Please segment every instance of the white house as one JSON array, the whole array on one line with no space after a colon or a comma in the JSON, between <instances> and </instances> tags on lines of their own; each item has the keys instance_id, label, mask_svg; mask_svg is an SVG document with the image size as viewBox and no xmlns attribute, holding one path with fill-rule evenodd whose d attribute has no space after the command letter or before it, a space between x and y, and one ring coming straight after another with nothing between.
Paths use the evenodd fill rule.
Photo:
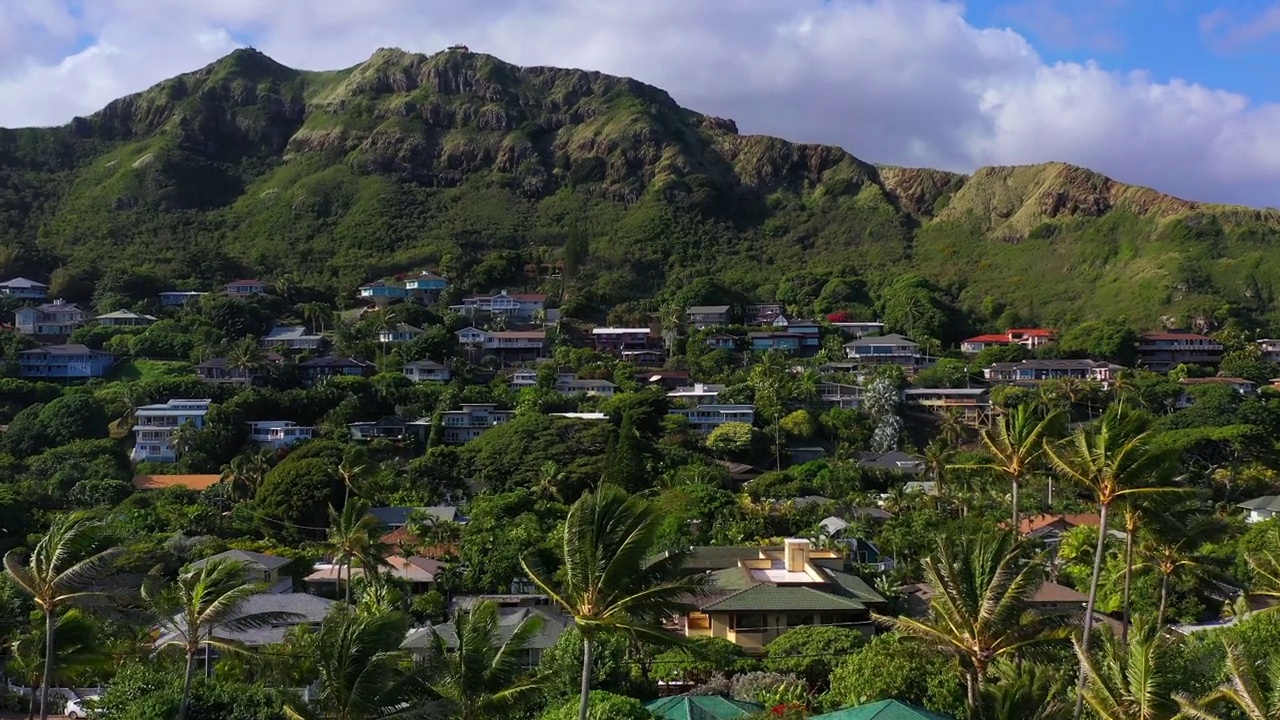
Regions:
<instances>
[{"instance_id":1,"label":"white house","mask_svg":"<svg viewBox=\"0 0 1280 720\"><path fill-rule=\"evenodd\" d=\"M100 315L96 318L96 322L101 325L113 327L140 327L150 325L158 320L154 316L141 314L124 309Z\"/></svg>"},{"instance_id":2,"label":"white house","mask_svg":"<svg viewBox=\"0 0 1280 720\"><path fill-rule=\"evenodd\" d=\"M325 342L323 336L312 332L303 326L277 326L260 339L259 344L265 348L281 347L291 350L319 350L323 348Z\"/></svg>"},{"instance_id":3,"label":"white house","mask_svg":"<svg viewBox=\"0 0 1280 720\"><path fill-rule=\"evenodd\" d=\"M489 429L511 420L515 413L511 410L498 410L495 404L462 404L459 410L445 411L439 414L442 425L442 440L448 444L461 444L477 438ZM429 419L426 424L432 424Z\"/></svg>"},{"instance_id":4,"label":"white house","mask_svg":"<svg viewBox=\"0 0 1280 720\"><path fill-rule=\"evenodd\" d=\"M532 360L542 356L546 342L546 334L544 330L528 331L486 331L473 327L468 327L455 333L461 345L472 350L487 354L494 354L505 360Z\"/></svg>"},{"instance_id":5,"label":"white house","mask_svg":"<svg viewBox=\"0 0 1280 720\"><path fill-rule=\"evenodd\" d=\"M235 281L226 285L224 289L225 294L235 297L246 298L255 295L266 293L266 284L260 280L252 279L244 279Z\"/></svg>"},{"instance_id":6,"label":"white house","mask_svg":"<svg viewBox=\"0 0 1280 720\"><path fill-rule=\"evenodd\" d=\"M428 381L433 382L448 382L451 378L450 370L446 366L431 360L422 359L409 362L403 366L403 374L411 380L418 382Z\"/></svg>"},{"instance_id":7,"label":"white house","mask_svg":"<svg viewBox=\"0 0 1280 720\"><path fill-rule=\"evenodd\" d=\"M16 298L34 300L42 300L47 297L49 286L23 277L17 277L0 283L0 295Z\"/></svg>"},{"instance_id":8,"label":"white house","mask_svg":"<svg viewBox=\"0 0 1280 720\"><path fill-rule=\"evenodd\" d=\"M297 442L313 438L316 428L311 426L299 426L294 421L272 420L252 421L248 423L250 427L250 440L262 446L273 450L290 446Z\"/></svg>"},{"instance_id":9,"label":"white house","mask_svg":"<svg viewBox=\"0 0 1280 720\"><path fill-rule=\"evenodd\" d=\"M1246 522L1251 523L1261 522L1275 517L1280 516L1280 495L1269 495L1240 503L1236 506L1247 510Z\"/></svg>"},{"instance_id":10,"label":"white house","mask_svg":"<svg viewBox=\"0 0 1280 720\"><path fill-rule=\"evenodd\" d=\"M670 408L669 414L684 417L693 429L702 434L708 434L716 428L726 423L735 422L750 424L754 423L754 406L746 404L737 405L705 404L687 408Z\"/></svg>"},{"instance_id":11,"label":"white house","mask_svg":"<svg viewBox=\"0 0 1280 720\"><path fill-rule=\"evenodd\" d=\"M57 299L51 302L32 307L19 308L15 313L15 325L18 333L41 336L67 336L80 327L89 319L89 314L74 303L68 303L61 299Z\"/></svg>"},{"instance_id":12,"label":"white house","mask_svg":"<svg viewBox=\"0 0 1280 720\"><path fill-rule=\"evenodd\" d=\"M398 323L393 326L379 330L378 333L378 341L381 343L398 343L409 342L423 335L425 331L423 329L403 323Z\"/></svg>"},{"instance_id":13,"label":"white house","mask_svg":"<svg viewBox=\"0 0 1280 720\"><path fill-rule=\"evenodd\" d=\"M131 455L133 461L172 462L176 460L176 452L170 443L176 430L188 422L198 430L204 427L204 420L212 401L208 399L172 399L165 403L142 406L137 409L135 428L135 446Z\"/></svg>"},{"instance_id":14,"label":"white house","mask_svg":"<svg viewBox=\"0 0 1280 720\"><path fill-rule=\"evenodd\" d=\"M714 384L696 383L692 386L685 386L679 387L667 393L668 398L683 399L695 402L715 402L720 394L726 390L726 385Z\"/></svg>"},{"instance_id":15,"label":"white house","mask_svg":"<svg viewBox=\"0 0 1280 720\"><path fill-rule=\"evenodd\" d=\"M473 317L479 312L486 312L496 316L502 316L529 322L539 311L545 311L546 296L541 294L523 293L511 293L504 290L496 294L470 296L463 299L462 304L453 306L450 309L468 317Z\"/></svg>"}]
</instances>

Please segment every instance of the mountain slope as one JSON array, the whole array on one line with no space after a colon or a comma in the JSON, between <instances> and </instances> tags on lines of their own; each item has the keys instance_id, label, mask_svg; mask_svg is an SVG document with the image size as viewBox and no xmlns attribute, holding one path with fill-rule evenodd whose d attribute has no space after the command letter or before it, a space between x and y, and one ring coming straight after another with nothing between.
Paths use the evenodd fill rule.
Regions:
<instances>
[{"instance_id":1,"label":"mountain slope","mask_svg":"<svg viewBox=\"0 0 1280 720\"><path fill-rule=\"evenodd\" d=\"M998 307L1030 320L1065 322L1100 315L1125 315L1138 324L1220 320L1227 310L1269 318L1280 268L1272 258L1280 218L1274 212L1194 204L1064 164L982 169L969 176L930 170L870 166L841 149L740 134L732 121L686 111L661 90L633 80L580 70L516 67L486 55L450 52L428 56L384 48L356 67L324 73L295 71L251 50L240 50L199 71L173 78L60 128L0 131L0 271L99 275L114 265L154 274L164 282L211 281L234 275L292 276L299 285L345 294L363 279L431 264L476 290L502 286L559 289L548 276L563 268L568 298L582 312L627 302L642 310L663 299L696 300L710 293L707 277L741 295L813 299L833 275L855 280L837 304L870 305L885 282L902 273L918 271L981 322L993 321Z\"/></svg>"}]
</instances>

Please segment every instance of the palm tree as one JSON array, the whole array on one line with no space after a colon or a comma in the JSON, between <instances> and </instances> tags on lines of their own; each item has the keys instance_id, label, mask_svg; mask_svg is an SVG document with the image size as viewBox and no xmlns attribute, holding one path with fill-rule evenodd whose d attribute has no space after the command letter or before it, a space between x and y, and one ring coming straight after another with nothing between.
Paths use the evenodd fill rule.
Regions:
<instances>
[{"instance_id":1,"label":"palm tree","mask_svg":"<svg viewBox=\"0 0 1280 720\"><path fill-rule=\"evenodd\" d=\"M1246 555L1246 560L1255 578L1253 594L1280 600L1280 557L1270 551L1260 551ZM1280 604L1273 603L1266 609L1273 610L1280 608Z\"/></svg>"},{"instance_id":2,"label":"palm tree","mask_svg":"<svg viewBox=\"0 0 1280 720\"><path fill-rule=\"evenodd\" d=\"M963 414L955 408L950 408L938 416L938 425L939 437L947 444L953 446L961 444L966 438L967 427L964 422Z\"/></svg>"},{"instance_id":3,"label":"palm tree","mask_svg":"<svg viewBox=\"0 0 1280 720\"><path fill-rule=\"evenodd\" d=\"M1162 472L1168 455L1149 449L1145 419L1136 415L1110 411L1095 425L1080 428L1060 445L1047 447L1047 454L1055 470L1090 493L1099 507L1099 529L1081 643L1084 652L1088 654L1094 621L1094 611L1109 525L1108 513L1113 504L1136 495L1170 491L1164 488L1151 487L1150 483ZM1077 684L1077 699L1075 716L1077 720L1083 707L1083 695L1080 691L1085 680L1083 664Z\"/></svg>"},{"instance_id":4,"label":"palm tree","mask_svg":"<svg viewBox=\"0 0 1280 720\"><path fill-rule=\"evenodd\" d=\"M244 563L210 560L198 568L180 574L173 586L159 586L153 583L143 584L143 597L157 617L165 639L163 646L179 646L185 653L185 668L182 695L177 718L184 720L187 713L196 657L201 648L215 647L223 651L236 651L240 649L235 643L213 637L216 628L237 632L262 628L296 620L301 617L293 613L271 612L244 613L245 607L253 595L263 592L263 586L247 582Z\"/></svg>"},{"instance_id":5,"label":"palm tree","mask_svg":"<svg viewBox=\"0 0 1280 720\"><path fill-rule=\"evenodd\" d=\"M350 497L356 483L363 475L366 465L353 466L350 462L344 459L337 469L338 474L344 486L344 498L343 503L344 509L350 501Z\"/></svg>"},{"instance_id":6,"label":"palm tree","mask_svg":"<svg viewBox=\"0 0 1280 720\"><path fill-rule=\"evenodd\" d=\"M1033 663L1001 661L993 665L993 674L998 682L987 684L983 689L980 713L972 720L1066 720L1070 717L1071 709L1065 700L1066 692L1062 678L1046 666Z\"/></svg>"},{"instance_id":7,"label":"palm tree","mask_svg":"<svg viewBox=\"0 0 1280 720\"><path fill-rule=\"evenodd\" d=\"M1227 713L1215 713L1210 708L1216 704L1223 703L1234 704L1244 715L1245 720L1274 720L1280 717L1280 662L1272 662L1267 666L1265 678L1259 678L1257 666L1248 661L1241 646L1224 641L1229 680L1200 699L1196 700L1183 693L1176 694L1175 698L1184 716L1192 720L1223 720L1234 715Z\"/></svg>"},{"instance_id":8,"label":"palm tree","mask_svg":"<svg viewBox=\"0 0 1280 720\"><path fill-rule=\"evenodd\" d=\"M1110 389L1119 409L1123 411L1125 400L1131 397L1140 408L1143 404L1141 396L1137 394L1137 390L1131 371L1126 370L1115 373L1111 378Z\"/></svg>"},{"instance_id":9,"label":"palm tree","mask_svg":"<svg viewBox=\"0 0 1280 720\"><path fill-rule=\"evenodd\" d=\"M1206 580L1213 574L1204 557L1191 550L1191 545L1199 541L1197 537L1185 536L1175 541L1166 539L1154 539L1141 550L1145 561L1135 567L1153 569L1161 575L1160 599L1156 623L1158 627L1163 627L1167 607L1169 586L1174 577L1180 575L1189 575L1199 580Z\"/></svg>"},{"instance_id":10,"label":"palm tree","mask_svg":"<svg viewBox=\"0 0 1280 720\"><path fill-rule=\"evenodd\" d=\"M330 506L330 527L328 532L327 547L334 557L334 562L338 567L338 582L342 582L342 569L346 568L345 601L350 605L351 595L352 566L358 561L364 568L366 579L373 581L378 568L386 564L385 558L390 549L380 541L382 529L377 519L369 514L367 504L359 500L353 500L346 505L340 514Z\"/></svg>"},{"instance_id":11,"label":"palm tree","mask_svg":"<svg viewBox=\"0 0 1280 720\"><path fill-rule=\"evenodd\" d=\"M533 581L573 618L584 640L579 719L586 720L589 704L593 643L601 633L622 633L653 642L670 644L680 639L660 629L660 621L690 609L688 599L703 593L707 576L686 574L680 567L684 556L672 553L650 563L649 559L662 519L654 507L643 500L631 497L618 487L605 484L594 492L585 494L570 509L564 525L562 540L564 583L556 583L532 554L524 556L520 563Z\"/></svg>"},{"instance_id":12,"label":"palm tree","mask_svg":"<svg viewBox=\"0 0 1280 720\"><path fill-rule=\"evenodd\" d=\"M270 468L267 452L263 451L250 454L237 456L229 463L222 466L219 482L225 487L226 497L234 502L252 498Z\"/></svg>"},{"instance_id":13,"label":"palm tree","mask_svg":"<svg viewBox=\"0 0 1280 720\"><path fill-rule=\"evenodd\" d=\"M285 706L286 716L294 720L373 720L421 717L436 714L439 708L431 704L416 703L425 688L414 672L408 653L399 649L408 627L402 616L394 613L358 613L344 607L331 613L323 623L317 637L318 694L309 711L296 706Z\"/></svg>"},{"instance_id":14,"label":"palm tree","mask_svg":"<svg viewBox=\"0 0 1280 720\"><path fill-rule=\"evenodd\" d=\"M123 550L117 547L101 549L100 522L88 519L83 513L67 513L56 517L45 535L36 545L23 566L19 550L12 550L4 555L5 570L18 588L30 596L43 613L45 622L44 666L40 694L41 720L48 718L48 689L53 675L55 656L55 618L63 608L103 599L109 593L100 587Z\"/></svg>"},{"instance_id":15,"label":"palm tree","mask_svg":"<svg viewBox=\"0 0 1280 720\"><path fill-rule=\"evenodd\" d=\"M84 673L109 667L111 659L101 631L83 611L72 607L57 618L54 627L55 667L52 681L64 686L71 685ZM28 717L34 717L37 696L33 689L42 686L43 655L46 644L44 628L40 627L15 639L11 645L8 670L14 676L20 678L32 688Z\"/></svg>"},{"instance_id":16,"label":"palm tree","mask_svg":"<svg viewBox=\"0 0 1280 720\"><path fill-rule=\"evenodd\" d=\"M258 342L247 337L229 346L225 360L227 369L232 372L233 377L236 372L242 373L247 381L252 379L254 373L267 365L267 355Z\"/></svg>"},{"instance_id":17,"label":"palm tree","mask_svg":"<svg viewBox=\"0 0 1280 720\"><path fill-rule=\"evenodd\" d=\"M327 304L318 302L309 302L301 305L298 309L304 320L310 323L313 332L319 334L324 332L326 326L324 321L331 316L332 311Z\"/></svg>"},{"instance_id":18,"label":"palm tree","mask_svg":"<svg viewBox=\"0 0 1280 720\"><path fill-rule=\"evenodd\" d=\"M932 589L929 616L923 619L877 616L877 620L954 656L965 673L970 714L976 716L990 665L997 660L1010 659L1068 637L1069 616L1038 611L1032 608L1031 600L1044 582L1044 565L1038 558L1029 558L1011 532L942 539L936 553L922 562L925 581Z\"/></svg>"},{"instance_id":19,"label":"palm tree","mask_svg":"<svg viewBox=\"0 0 1280 720\"><path fill-rule=\"evenodd\" d=\"M685 320L684 310L674 303L668 303L661 308L659 320L665 349L669 357L673 353Z\"/></svg>"},{"instance_id":20,"label":"palm tree","mask_svg":"<svg viewBox=\"0 0 1280 720\"><path fill-rule=\"evenodd\" d=\"M176 428L170 436L169 444L174 451L176 457L182 458L194 449L199 437L200 430L196 428L192 420L188 420Z\"/></svg>"},{"instance_id":21,"label":"palm tree","mask_svg":"<svg viewBox=\"0 0 1280 720\"><path fill-rule=\"evenodd\" d=\"M534 495L544 502L562 502L563 498L560 490L560 486L567 476L553 460L548 460L540 468L538 478L533 489Z\"/></svg>"},{"instance_id":22,"label":"palm tree","mask_svg":"<svg viewBox=\"0 0 1280 720\"><path fill-rule=\"evenodd\" d=\"M456 646L451 648L433 627L425 666L432 669L429 685L449 705L453 716L461 720L490 720L504 715L514 709L525 705L542 690L544 683L538 678L524 678L521 656L539 629L541 621L535 617L527 617L511 630L500 624L497 606L491 601L484 601L455 618Z\"/></svg>"},{"instance_id":23,"label":"palm tree","mask_svg":"<svg viewBox=\"0 0 1280 720\"><path fill-rule=\"evenodd\" d=\"M1019 532L1019 487L1045 451L1046 441L1052 438L1065 419L1063 413L1055 412L1040 419L1027 406L1018 406L999 416L990 428L983 428L980 435L982 446L991 459L989 463L969 467L984 468L1001 474L1011 483L1012 526L1013 532Z\"/></svg>"},{"instance_id":24,"label":"palm tree","mask_svg":"<svg viewBox=\"0 0 1280 720\"><path fill-rule=\"evenodd\" d=\"M1080 694L1100 720L1171 720L1178 716L1179 708L1172 696L1167 669L1171 663L1169 642L1150 624L1141 624L1134 627L1127 645L1122 644L1112 635L1106 635L1099 659L1093 657L1080 640L1073 642L1085 681Z\"/></svg>"},{"instance_id":25,"label":"palm tree","mask_svg":"<svg viewBox=\"0 0 1280 720\"><path fill-rule=\"evenodd\" d=\"M1123 589L1122 598L1122 616L1121 641L1126 645L1131 616L1130 610L1131 588L1131 583L1134 567L1134 556L1135 538L1141 524L1143 512L1143 507L1134 497L1124 503L1122 509L1122 517L1125 536Z\"/></svg>"}]
</instances>

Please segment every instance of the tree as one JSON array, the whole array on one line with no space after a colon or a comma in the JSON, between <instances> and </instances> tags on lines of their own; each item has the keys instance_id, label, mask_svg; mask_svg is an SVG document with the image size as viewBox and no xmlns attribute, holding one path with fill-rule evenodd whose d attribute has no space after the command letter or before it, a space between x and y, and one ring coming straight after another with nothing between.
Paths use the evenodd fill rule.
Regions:
<instances>
[{"instance_id":1,"label":"tree","mask_svg":"<svg viewBox=\"0 0 1280 720\"><path fill-rule=\"evenodd\" d=\"M1065 698L1067 693L1066 682L1052 669L1043 665L1023 662L1011 663L1002 661L993 667L998 681L984 686L979 714L971 720L1067 720L1071 714L1071 709Z\"/></svg>"},{"instance_id":2,"label":"tree","mask_svg":"<svg viewBox=\"0 0 1280 720\"><path fill-rule=\"evenodd\" d=\"M245 606L252 596L262 591L264 587L246 581L245 566L241 563L210 559L197 569L181 573L172 586L164 587L154 584L143 584L143 595L168 637L164 645L181 647L185 654L185 667L181 699L177 715L177 720L186 720L196 657L201 647L212 647L231 652L241 650L236 644L215 637L213 632L217 629L237 632L268 627L300 619L297 614L278 612L244 613Z\"/></svg>"},{"instance_id":3,"label":"tree","mask_svg":"<svg viewBox=\"0 0 1280 720\"><path fill-rule=\"evenodd\" d=\"M633 491L643 488L650 484L647 473L645 453L642 440L637 430L634 412L625 412L617 436L611 447L611 451L608 455L601 481L610 484Z\"/></svg>"},{"instance_id":4,"label":"tree","mask_svg":"<svg viewBox=\"0 0 1280 720\"><path fill-rule=\"evenodd\" d=\"M716 427L708 435L705 441L706 446L713 454L726 459L741 458L752 450L756 432L753 427L747 423L737 422L727 422Z\"/></svg>"},{"instance_id":5,"label":"tree","mask_svg":"<svg viewBox=\"0 0 1280 720\"><path fill-rule=\"evenodd\" d=\"M4 557L5 569L11 580L34 601L44 615L45 633L44 667L40 695L40 720L48 718L48 688L52 679L55 656L55 617L64 607L82 604L107 597L100 585L111 571L123 549L116 547L101 549L100 523L89 519L81 513L68 513L55 517L47 532L36 545L23 565L18 550L9 551Z\"/></svg>"},{"instance_id":6,"label":"tree","mask_svg":"<svg viewBox=\"0 0 1280 720\"><path fill-rule=\"evenodd\" d=\"M348 503L340 513L329 507L330 525L326 546L338 568L338 581L342 583L342 568L346 570L344 597L347 604L351 603L352 567L357 560L363 567L366 580L372 582L376 580L379 569L387 564L385 558L390 549L380 541L382 527L376 518L370 514L368 505L358 499Z\"/></svg>"},{"instance_id":7,"label":"tree","mask_svg":"<svg viewBox=\"0 0 1280 720\"><path fill-rule=\"evenodd\" d=\"M1280 717L1280 661L1273 660L1267 668L1263 677L1259 677L1258 667L1250 662L1241 645L1224 641L1229 680L1201 698L1195 699L1184 693L1176 693L1174 698L1185 716L1191 720L1223 720L1231 714L1213 712L1212 707L1224 705L1235 705L1247 720L1274 720Z\"/></svg>"},{"instance_id":8,"label":"tree","mask_svg":"<svg viewBox=\"0 0 1280 720\"><path fill-rule=\"evenodd\" d=\"M232 345L227 351L225 360L227 369L233 372L242 372L246 378L250 378L253 374L266 366L267 362L267 355L258 342L251 338L246 337Z\"/></svg>"},{"instance_id":9,"label":"tree","mask_svg":"<svg viewBox=\"0 0 1280 720\"><path fill-rule=\"evenodd\" d=\"M271 470L267 452L256 452L245 455L239 455L222 467L219 482L223 487L227 498L233 502L239 502L250 499L254 496L266 475Z\"/></svg>"},{"instance_id":10,"label":"tree","mask_svg":"<svg viewBox=\"0 0 1280 720\"><path fill-rule=\"evenodd\" d=\"M115 720L171 720L176 716L181 700L181 681L180 676L164 663L150 662L128 662L114 676L96 705L98 716ZM235 682L220 677L212 679L199 678L193 685L188 712L188 720L284 720L285 693L269 689L258 683Z\"/></svg>"},{"instance_id":11,"label":"tree","mask_svg":"<svg viewBox=\"0 0 1280 720\"><path fill-rule=\"evenodd\" d=\"M962 466L969 468L981 468L994 471L1005 477L1011 486L1012 528L1016 533L1020 527L1019 506L1019 492L1020 486L1045 452L1045 445L1063 424L1065 417L1062 413L1053 413L1040 418L1028 406L1017 406L996 417L991 427L981 429L980 438L982 446L991 459L990 463Z\"/></svg>"},{"instance_id":12,"label":"tree","mask_svg":"<svg viewBox=\"0 0 1280 720\"><path fill-rule=\"evenodd\" d=\"M811 688L820 688L828 684L835 659L852 654L866 644L866 638L858 631L843 627L803 626L788 631L771 642L766 648L765 668L769 671L794 674L806 680Z\"/></svg>"},{"instance_id":13,"label":"tree","mask_svg":"<svg viewBox=\"0 0 1280 720\"><path fill-rule=\"evenodd\" d=\"M952 717L963 717L965 710L964 686L947 655L896 633L876 635L861 649L838 663L831 677L831 687L826 697L829 704L836 706L860 705L890 698L915 704Z\"/></svg>"},{"instance_id":14,"label":"tree","mask_svg":"<svg viewBox=\"0 0 1280 720\"><path fill-rule=\"evenodd\" d=\"M685 574L680 565L684 557L677 552L649 561L662 520L652 505L613 486L605 485L575 501L566 519L562 538L563 584L555 582L536 557L527 554L520 562L532 580L573 618L583 640L583 667L580 698L579 720L588 718L592 643L601 633L621 633L663 644L674 644L677 638L659 629L660 620L689 610L688 598L703 594L706 576Z\"/></svg>"},{"instance_id":15,"label":"tree","mask_svg":"<svg viewBox=\"0 0 1280 720\"><path fill-rule=\"evenodd\" d=\"M65 687L73 683L85 673L94 673L110 668L111 660L103 630L78 608L70 608L57 617L54 627L54 649L55 654L53 682ZM45 628L37 626L14 640L9 648L8 672L25 682L33 689L30 707L34 713L36 698L35 689L44 687L43 674L43 657L46 646Z\"/></svg>"},{"instance_id":16,"label":"tree","mask_svg":"<svg viewBox=\"0 0 1280 720\"><path fill-rule=\"evenodd\" d=\"M996 660L1009 659L1067 638L1067 616L1031 610L1031 600L1044 582L1043 563L1037 558L1028 558L1011 533L943 538L934 555L924 560L922 566L926 583L932 588L929 615L924 619L877 617L905 634L920 639L933 647L954 656L965 674L970 715L976 713L989 666Z\"/></svg>"},{"instance_id":17,"label":"tree","mask_svg":"<svg viewBox=\"0 0 1280 720\"><path fill-rule=\"evenodd\" d=\"M318 539L323 537L328 516L328 508L341 502L342 495L335 471L338 461L319 457L305 457L298 454L308 449L304 447L293 452L267 473L255 496L263 531L269 536L288 542L295 542L307 538Z\"/></svg>"},{"instance_id":18,"label":"tree","mask_svg":"<svg viewBox=\"0 0 1280 720\"><path fill-rule=\"evenodd\" d=\"M1171 650L1169 642L1150 624L1134 626L1127 645L1123 645L1111 634L1106 635L1098 658L1084 648L1082 641L1072 641L1085 678L1081 696L1100 720L1172 720L1180 710L1171 695L1168 673Z\"/></svg>"},{"instance_id":19,"label":"tree","mask_svg":"<svg viewBox=\"0 0 1280 720\"><path fill-rule=\"evenodd\" d=\"M547 710L539 716L539 720L572 720L586 717L592 720L652 720L653 716L637 699L598 690L590 692L590 702L591 710L588 716L578 712L579 701L566 701Z\"/></svg>"},{"instance_id":20,"label":"tree","mask_svg":"<svg viewBox=\"0 0 1280 720\"><path fill-rule=\"evenodd\" d=\"M1205 558L1195 552L1190 548L1199 538L1187 536L1176 540L1164 538L1154 538L1142 548L1143 562L1135 567L1155 570L1160 576L1160 598L1156 621L1157 627L1163 627L1168 603L1169 588L1172 580L1178 575L1188 575L1197 579L1206 579L1211 573Z\"/></svg>"},{"instance_id":21,"label":"tree","mask_svg":"<svg viewBox=\"0 0 1280 720\"><path fill-rule=\"evenodd\" d=\"M543 688L540 679L522 679L521 656L540 627L540 619L526 618L513 628L501 626L496 604L485 600L455 619L456 647L450 648L434 627L431 631L431 638L425 665L431 671L429 685L447 704L454 716L462 720L489 720L500 717L529 702Z\"/></svg>"}]
</instances>

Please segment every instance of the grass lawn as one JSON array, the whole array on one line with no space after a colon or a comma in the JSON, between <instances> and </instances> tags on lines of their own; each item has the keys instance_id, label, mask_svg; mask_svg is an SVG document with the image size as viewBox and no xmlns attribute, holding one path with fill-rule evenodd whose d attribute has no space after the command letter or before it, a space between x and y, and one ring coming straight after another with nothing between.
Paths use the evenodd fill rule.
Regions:
<instances>
[{"instance_id":1,"label":"grass lawn","mask_svg":"<svg viewBox=\"0 0 1280 720\"><path fill-rule=\"evenodd\" d=\"M108 377L109 381L134 382L159 378L190 375L192 371L191 363L179 361L154 360L130 358L123 360L115 365Z\"/></svg>"}]
</instances>

